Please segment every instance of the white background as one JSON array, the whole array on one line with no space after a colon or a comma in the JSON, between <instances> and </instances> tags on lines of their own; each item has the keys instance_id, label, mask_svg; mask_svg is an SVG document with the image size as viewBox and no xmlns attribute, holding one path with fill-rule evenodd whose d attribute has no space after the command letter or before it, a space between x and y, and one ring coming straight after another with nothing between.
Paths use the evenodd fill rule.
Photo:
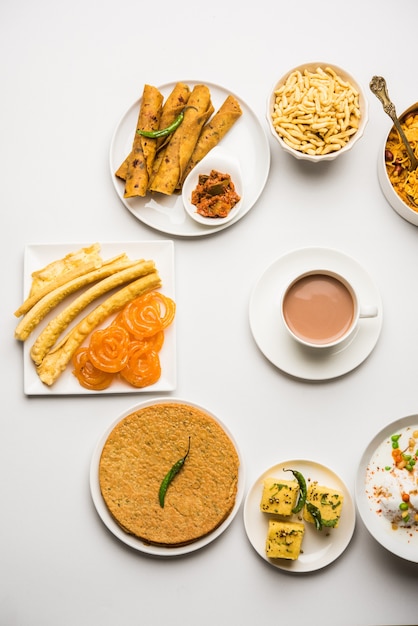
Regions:
<instances>
[{"instance_id":1,"label":"white background","mask_svg":"<svg viewBox=\"0 0 418 626\"><path fill-rule=\"evenodd\" d=\"M327 61L345 68L366 86L374 73L385 76L399 113L418 99L416 38L417 0L324 1L291 3L274 0L247 3L219 0L204 4L184 0L180 3L96 0L3 0L0 7L0 144L1 286L1 385L3 405L0 421L0 622L1 626L126 626L272 624L358 625L417 624L417 566L389 553L371 537L359 518L352 542L341 558L325 569L306 575L289 575L270 566L257 555L246 538L241 511L228 531L207 548L188 557L166 560L144 557L111 537L96 514L89 494L88 469L96 442L115 417L137 402L139 396L65 397L27 398L23 394L22 347L14 340L14 311L22 301L23 251L28 243L153 240L166 237L139 223L116 197L108 167L110 139L121 114L142 94L143 84L192 79L217 83L240 95L264 122L268 90L282 73L304 61ZM380 190L376 172L377 154L391 122L369 90L370 120L361 142L343 158L323 166L304 164L285 155L270 138L272 158L269 178L262 197L252 211L234 226L205 239L175 240L177 317L178 383L175 395L205 405L229 426L245 457L248 486L268 467L289 458L312 458L334 469L352 490L361 454L376 432L395 419L417 412L418 330L418 230L391 210ZM303 246L330 246L356 258L373 277L384 301L384 322L379 342L369 358L353 372L338 379L315 384L289 378L264 359L251 336L248 318L249 294L263 270L282 254Z\"/></svg>"}]
</instances>

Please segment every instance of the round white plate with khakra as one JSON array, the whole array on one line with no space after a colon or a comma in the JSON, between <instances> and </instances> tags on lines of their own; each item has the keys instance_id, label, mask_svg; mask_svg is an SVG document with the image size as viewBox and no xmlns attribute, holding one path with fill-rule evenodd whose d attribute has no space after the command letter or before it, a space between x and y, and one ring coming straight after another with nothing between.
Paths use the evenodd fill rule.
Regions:
<instances>
[{"instance_id":1,"label":"round white plate with khakra","mask_svg":"<svg viewBox=\"0 0 418 626\"><path fill-rule=\"evenodd\" d=\"M243 500L245 484L245 471L242 454L234 437L222 421L215 414L193 402L171 397L167 398L150 399L134 406L124 412L108 427L100 438L93 453L90 468L90 489L93 502L99 517L108 530L120 541L138 552L158 557L173 557L185 555L203 548L221 536L228 528L236 517ZM128 532L117 523L106 504L101 491L99 470L103 449L113 430L130 415L148 407L158 407L158 405L167 403L171 405L178 404L195 408L205 413L216 422L227 435L235 449L239 460L237 490L234 505L225 519L209 533L185 545L175 545L171 546L151 544ZM193 500L193 490L197 487L193 486L189 489ZM143 444L148 447L149 442ZM155 497L159 497L157 491ZM200 490L200 485L196 488Z\"/></svg>"}]
</instances>

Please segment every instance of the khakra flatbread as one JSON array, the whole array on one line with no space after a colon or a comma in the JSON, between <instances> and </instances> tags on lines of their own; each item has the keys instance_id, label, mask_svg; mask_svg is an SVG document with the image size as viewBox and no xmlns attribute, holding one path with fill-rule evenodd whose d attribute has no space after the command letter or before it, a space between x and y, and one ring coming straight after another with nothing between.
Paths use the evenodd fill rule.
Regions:
<instances>
[{"instance_id":1,"label":"khakra flatbread","mask_svg":"<svg viewBox=\"0 0 418 626\"><path fill-rule=\"evenodd\" d=\"M161 402L140 409L121 420L110 433L104 445L99 464L99 483L104 502L115 521L126 532L135 536L148 544L173 547L189 544L211 533L228 517L235 504L238 485L239 457L234 445L227 433L216 420L199 408L186 404L174 402ZM174 464L186 454L190 437L190 447L186 460L167 488L163 508L159 501L159 492L161 483Z\"/></svg>"}]
</instances>

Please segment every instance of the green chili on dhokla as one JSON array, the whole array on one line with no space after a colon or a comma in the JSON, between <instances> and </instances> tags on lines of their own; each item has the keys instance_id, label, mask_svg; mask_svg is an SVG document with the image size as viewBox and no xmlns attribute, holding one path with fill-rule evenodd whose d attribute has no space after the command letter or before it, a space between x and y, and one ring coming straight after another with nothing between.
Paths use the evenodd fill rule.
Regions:
<instances>
[{"instance_id":1,"label":"green chili on dhokla","mask_svg":"<svg viewBox=\"0 0 418 626\"><path fill-rule=\"evenodd\" d=\"M316 530L322 530L323 527L335 527L338 521L338 518L330 520L324 520L321 515L320 510L314 505L310 502L306 500L306 508L313 518Z\"/></svg>"},{"instance_id":2,"label":"green chili on dhokla","mask_svg":"<svg viewBox=\"0 0 418 626\"><path fill-rule=\"evenodd\" d=\"M307 492L307 486L306 481L302 473L298 471L291 469L284 469L284 471L291 471L298 482L299 486L299 491L298 498L297 502L295 506L292 510L292 513L296 513L300 512L305 504L306 500Z\"/></svg>"}]
</instances>

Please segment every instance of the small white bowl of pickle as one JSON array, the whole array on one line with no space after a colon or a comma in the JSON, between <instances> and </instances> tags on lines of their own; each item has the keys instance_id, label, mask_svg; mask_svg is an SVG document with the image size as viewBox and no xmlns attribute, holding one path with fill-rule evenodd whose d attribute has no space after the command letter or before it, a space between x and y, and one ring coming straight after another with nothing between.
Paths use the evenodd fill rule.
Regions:
<instances>
[{"instance_id":1,"label":"small white bowl of pickle","mask_svg":"<svg viewBox=\"0 0 418 626\"><path fill-rule=\"evenodd\" d=\"M185 209L189 216L198 223L211 227L217 227L233 220L242 207L243 193L243 183L239 160L233 155L220 148L216 147L209 152L191 171L185 180L182 189L182 196Z\"/></svg>"},{"instance_id":2,"label":"small white bowl of pickle","mask_svg":"<svg viewBox=\"0 0 418 626\"><path fill-rule=\"evenodd\" d=\"M418 226L418 170L409 171L410 162L404 145L396 129L393 125L384 139L383 148L379 151L378 166L378 177L383 194L393 209L402 217L409 222ZM418 101L405 110L399 117L400 122L406 136L416 156L418 157Z\"/></svg>"}]
</instances>

